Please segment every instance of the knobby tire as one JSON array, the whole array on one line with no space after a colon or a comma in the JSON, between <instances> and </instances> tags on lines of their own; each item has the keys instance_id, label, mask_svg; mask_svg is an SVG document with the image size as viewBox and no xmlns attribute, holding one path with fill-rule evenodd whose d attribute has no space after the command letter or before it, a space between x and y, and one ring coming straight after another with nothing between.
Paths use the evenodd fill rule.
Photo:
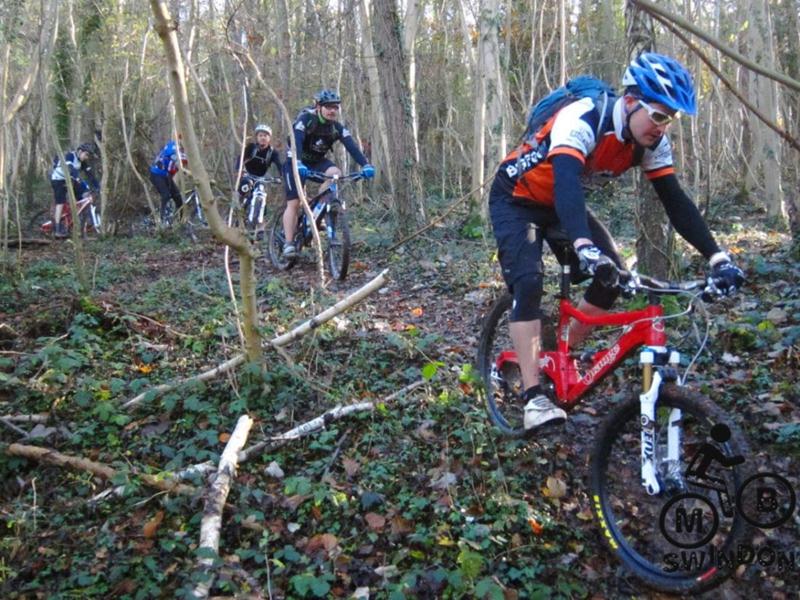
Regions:
<instances>
[{"instance_id":1,"label":"knobby tire","mask_svg":"<svg viewBox=\"0 0 800 600\"><path fill-rule=\"evenodd\" d=\"M602 425L596 439L590 467L590 487L595 514L599 522L603 542L631 572L649 587L664 592L693 595L715 587L729 577L736 568L735 560L729 565L716 559L711 565L710 546L727 557L736 552L738 544L750 538L751 529L738 509L729 517L724 516L719 497L715 492L683 480L680 487L662 484L662 492L650 496L641 484L641 443L640 402L638 396L632 396L609 415ZM746 459L743 465L724 470L732 499L748 473L747 461L750 457L745 439L723 411L705 396L674 384L663 384L656 406L655 457L666 456L666 421L672 408L682 409L679 473L683 474L696 450L708 440L712 424L725 423L732 432L730 440L720 447L727 456L741 455ZM679 538L676 546L663 532L681 531L680 516L670 516L668 501L678 495L698 496L687 515L699 509L705 524L716 510L719 522L717 531L702 548L687 549ZM669 480L662 462L658 481ZM698 563L703 550L705 564Z\"/></svg>"},{"instance_id":2,"label":"knobby tire","mask_svg":"<svg viewBox=\"0 0 800 600\"><path fill-rule=\"evenodd\" d=\"M513 298L511 294L505 293L495 302L484 320L478 347L477 368L484 384L486 408L492 423L505 435L511 437L521 437L528 433L523 427L524 405L522 398L524 391L520 372L517 363L507 363L503 373L492 372L500 352L514 349L509 332L509 320ZM551 350L555 348L555 321L546 315L542 318L541 341L541 350ZM545 374L541 372L541 384L546 389L553 387Z\"/></svg>"},{"instance_id":3,"label":"knobby tire","mask_svg":"<svg viewBox=\"0 0 800 600\"><path fill-rule=\"evenodd\" d=\"M271 262L275 268L285 271L291 269L296 263L297 258L287 259L283 258L283 248L285 244L285 236L283 226L283 211L278 210L273 217L269 232L268 251L269 257Z\"/></svg>"},{"instance_id":4,"label":"knobby tire","mask_svg":"<svg viewBox=\"0 0 800 600\"><path fill-rule=\"evenodd\" d=\"M328 231L322 230L320 235L325 235L327 257L332 278L340 281L346 278L348 271L350 256L350 247L351 241L347 213L334 204L328 208L325 219Z\"/></svg>"}]
</instances>

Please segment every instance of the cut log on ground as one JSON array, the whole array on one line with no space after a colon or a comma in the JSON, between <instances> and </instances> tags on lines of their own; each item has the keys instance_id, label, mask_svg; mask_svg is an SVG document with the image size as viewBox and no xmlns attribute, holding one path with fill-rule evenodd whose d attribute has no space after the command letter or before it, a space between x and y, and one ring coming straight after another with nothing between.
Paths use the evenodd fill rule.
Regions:
<instances>
[{"instance_id":1,"label":"cut log on ground","mask_svg":"<svg viewBox=\"0 0 800 600\"><path fill-rule=\"evenodd\" d=\"M223 510L238 463L238 456L246 441L253 422L249 416L243 415L239 419L235 428L221 456L217 473L206 494L203 517L201 522L200 549L217 556L219 549L219 541ZM212 570L214 559L203 555L198 562L198 568L203 574L202 583L198 584L193 593L195 598L207 598L215 576Z\"/></svg>"},{"instance_id":2,"label":"cut log on ground","mask_svg":"<svg viewBox=\"0 0 800 600\"><path fill-rule=\"evenodd\" d=\"M117 470L107 465L84 458L67 455L45 447L17 444L11 444L6 448L6 453L11 456L18 456L44 463L79 470L88 471L105 480L110 480L118 474ZM179 483L170 477L163 475L138 474L138 476L147 486L168 492L186 495L192 495L197 491L194 487Z\"/></svg>"}]
</instances>

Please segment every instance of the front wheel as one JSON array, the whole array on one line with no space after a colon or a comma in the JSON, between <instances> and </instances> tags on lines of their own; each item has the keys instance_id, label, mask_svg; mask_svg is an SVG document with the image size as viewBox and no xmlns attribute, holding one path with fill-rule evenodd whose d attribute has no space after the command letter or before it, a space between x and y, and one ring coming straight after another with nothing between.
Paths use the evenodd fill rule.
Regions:
<instances>
[{"instance_id":1,"label":"front wheel","mask_svg":"<svg viewBox=\"0 0 800 600\"><path fill-rule=\"evenodd\" d=\"M326 232L326 252L332 277L337 280L345 280L348 271L350 254L350 235L347 214L340 206L333 204L329 207L325 218Z\"/></svg>"},{"instance_id":2,"label":"front wheel","mask_svg":"<svg viewBox=\"0 0 800 600\"><path fill-rule=\"evenodd\" d=\"M640 402L638 397L632 397L614 410L601 426L593 451L590 472L590 489L603 540L625 567L649 587L664 592L694 595L719 585L735 571L737 546L749 537L750 529L740 511L731 510L730 502L746 477L746 465L715 470L715 485L698 485L698 481L685 476L689 464L702 447L707 446L712 426L725 423L731 433L729 440L715 445L724 455L749 457L745 440L723 411L706 397L673 384L664 384L660 390L656 406L654 437L645 452L653 455L661 491L651 496L640 482L642 467ZM668 433L671 428L677 451L668 459Z\"/></svg>"},{"instance_id":3,"label":"front wheel","mask_svg":"<svg viewBox=\"0 0 800 600\"><path fill-rule=\"evenodd\" d=\"M80 213L80 226L81 234L84 238L90 233L99 235L101 232L101 223L99 214L94 206L89 206Z\"/></svg>"},{"instance_id":4,"label":"front wheel","mask_svg":"<svg viewBox=\"0 0 800 600\"><path fill-rule=\"evenodd\" d=\"M296 258L292 258L288 259L283 257L283 250L285 243L285 237L283 225L283 211L278 211L274 214L270 228L268 246L268 253L272 264L277 268L284 271L292 268L296 262Z\"/></svg>"}]
</instances>

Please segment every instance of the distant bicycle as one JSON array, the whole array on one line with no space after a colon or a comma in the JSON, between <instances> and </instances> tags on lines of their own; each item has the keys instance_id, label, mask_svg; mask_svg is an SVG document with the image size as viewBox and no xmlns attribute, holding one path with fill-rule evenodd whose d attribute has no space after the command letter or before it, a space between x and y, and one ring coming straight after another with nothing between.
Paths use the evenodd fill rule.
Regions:
<instances>
[{"instance_id":1,"label":"distant bicycle","mask_svg":"<svg viewBox=\"0 0 800 600\"><path fill-rule=\"evenodd\" d=\"M77 202L78 219L81 236L85 237L90 233L100 234L101 230L101 219L99 211L95 206L94 201L94 194L91 192L86 192ZM66 202L61 217L61 222L64 226L64 230L69 234L74 224L70 204ZM50 236L54 234L54 223L52 218L39 225L39 230L45 235ZM52 211L52 206L38 212L32 219L32 223L39 223L46 214Z\"/></svg>"},{"instance_id":2,"label":"distant bicycle","mask_svg":"<svg viewBox=\"0 0 800 600\"><path fill-rule=\"evenodd\" d=\"M267 186L281 184L282 180L278 177L259 176L248 175L252 185L242 205L245 229L250 233L255 234L264 230L266 217L267 191Z\"/></svg>"},{"instance_id":3,"label":"distant bicycle","mask_svg":"<svg viewBox=\"0 0 800 600\"><path fill-rule=\"evenodd\" d=\"M344 280L347 275L350 257L350 234L345 202L339 193L339 183L346 181L358 181L364 177L360 172L329 176L321 172L311 171L308 178L314 181L332 180L329 188L311 199L310 205L318 231L323 242L331 276L337 280ZM269 242L269 254L272 264L278 269L289 270L296 264L297 258L283 258L285 239L283 224L283 211L277 211L272 221ZM310 245L313 239L312 227L304 210L300 210L294 242L299 256L304 246Z\"/></svg>"},{"instance_id":4,"label":"distant bicycle","mask_svg":"<svg viewBox=\"0 0 800 600\"><path fill-rule=\"evenodd\" d=\"M170 201L163 206L161 213L161 221L163 227L170 227L177 222L181 222L185 217L185 221L194 225L202 227L207 227L208 225L205 219L197 190L193 188L189 191L183 194L183 202L180 208L176 211L174 203Z\"/></svg>"}]
</instances>

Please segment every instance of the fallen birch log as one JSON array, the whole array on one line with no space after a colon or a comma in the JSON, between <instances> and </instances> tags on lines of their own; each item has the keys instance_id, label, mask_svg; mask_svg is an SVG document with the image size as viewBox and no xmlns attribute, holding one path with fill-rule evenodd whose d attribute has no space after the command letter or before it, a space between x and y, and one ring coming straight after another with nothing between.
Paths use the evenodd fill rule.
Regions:
<instances>
[{"instance_id":1,"label":"fallen birch log","mask_svg":"<svg viewBox=\"0 0 800 600\"><path fill-rule=\"evenodd\" d=\"M34 423L47 423L50 418L50 414L12 414L0 416L1 419L11 422Z\"/></svg>"},{"instance_id":2,"label":"fallen birch log","mask_svg":"<svg viewBox=\"0 0 800 600\"><path fill-rule=\"evenodd\" d=\"M330 422L337 420L354 413L374 409L377 404L390 402L402 395L411 391L424 384L425 380L419 380L382 399L343 406L339 405L327 411L321 415L311 420L301 424L288 431L253 445L239 453L239 462L244 462L261 450L271 451L284 445L290 441L295 440L322 429Z\"/></svg>"},{"instance_id":3,"label":"fallen birch log","mask_svg":"<svg viewBox=\"0 0 800 600\"><path fill-rule=\"evenodd\" d=\"M221 524L223 510L237 466L239 452L246 442L253 421L248 415L243 415L239 419L235 428L221 456L217 473L207 492L204 507L204 512L201 524L200 541L200 549L212 552L214 556L218 556ZM193 594L195 598L207 598L215 576L212 570L214 559L203 555L198 562L198 569L204 572L203 581L195 587Z\"/></svg>"},{"instance_id":4,"label":"fallen birch log","mask_svg":"<svg viewBox=\"0 0 800 600\"><path fill-rule=\"evenodd\" d=\"M277 350L308 333L362 300L386 284L388 269L384 269L379 275L344 299L290 331L267 342ZM123 408L129 409L139 404L149 395L154 399L167 392L193 382L210 380L244 363L246 359L245 354L239 354L210 370L191 377L159 385L144 392L129 400L122 405Z\"/></svg>"},{"instance_id":5,"label":"fallen birch log","mask_svg":"<svg viewBox=\"0 0 800 600\"><path fill-rule=\"evenodd\" d=\"M371 294L385 285L388 269L386 269L365 285L331 307L292 330L271 340L271 345L279 347L284 346L294 341L338 315L359 302Z\"/></svg>"},{"instance_id":6,"label":"fallen birch log","mask_svg":"<svg viewBox=\"0 0 800 600\"><path fill-rule=\"evenodd\" d=\"M166 478L172 481L176 482L191 478L196 475L204 475L212 471L216 470L216 466L212 462L208 462L200 463L175 472L165 472L159 477ZM124 491L124 486L117 486L103 491L90 498L88 502L92 504L111 496L121 496Z\"/></svg>"},{"instance_id":7,"label":"fallen birch log","mask_svg":"<svg viewBox=\"0 0 800 600\"><path fill-rule=\"evenodd\" d=\"M117 470L107 465L85 458L66 455L49 448L14 443L9 445L6 450L7 455L24 457L44 463L77 470L88 471L103 479L110 480L118 474ZM190 496L196 492L196 488L178 482L168 476L163 475L137 474L141 481L149 487L172 493L177 493Z\"/></svg>"}]
</instances>

